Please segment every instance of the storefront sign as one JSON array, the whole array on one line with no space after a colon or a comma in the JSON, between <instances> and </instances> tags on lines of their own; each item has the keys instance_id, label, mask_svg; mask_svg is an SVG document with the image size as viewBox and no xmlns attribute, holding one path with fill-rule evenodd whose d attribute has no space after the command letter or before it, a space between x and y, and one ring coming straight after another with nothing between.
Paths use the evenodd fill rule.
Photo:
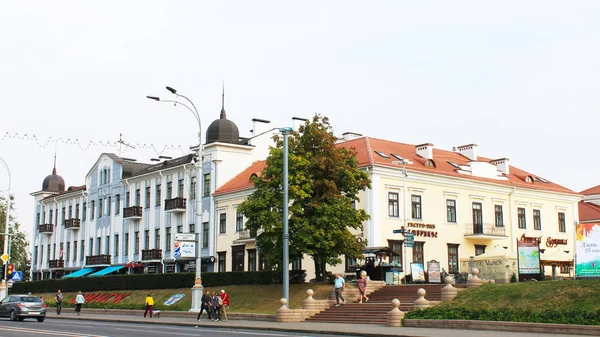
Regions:
<instances>
[{"instance_id":1,"label":"storefront sign","mask_svg":"<svg viewBox=\"0 0 600 337\"><path fill-rule=\"evenodd\" d=\"M596 278L600 277L600 224L576 224L576 235L575 256L576 268L575 273L576 277L591 277Z\"/></svg>"},{"instance_id":2,"label":"storefront sign","mask_svg":"<svg viewBox=\"0 0 600 337\"><path fill-rule=\"evenodd\" d=\"M430 229L434 229L436 228L435 224L428 224L418 223L408 222L407 225L408 228L417 228Z\"/></svg>"},{"instance_id":3,"label":"storefront sign","mask_svg":"<svg viewBox=\"0 0 600 337\"><path fill-rule=\"evenodd\" d=\"M177 233L175 234L174 235L174 240L177 241L196 241L195 234L193 233Z\"/></svg>"},{"instance_id":4,"label":"storefront sign","mask_svg":"<svg viewBox=\"0 0 600 337\"><path fill-rule=\"evenodd\" d=\"M521 242L531 243L536 244L540 244L542 241L542 236L538 237L529 237L524 234L523 234L520 239Z\"/></svg>"},{"instance_id":5,"label":"storefront sign","mask_svg":"<svg viewBox=\"0 0 600 337\"><path fill-rule=\"evenodd\" d=\"M546 246L550 248L555 247L556 247L559 245L567 245L567 239L553 239L550 237L548 237L546 241Z\"/></svg>"}]
</instances>

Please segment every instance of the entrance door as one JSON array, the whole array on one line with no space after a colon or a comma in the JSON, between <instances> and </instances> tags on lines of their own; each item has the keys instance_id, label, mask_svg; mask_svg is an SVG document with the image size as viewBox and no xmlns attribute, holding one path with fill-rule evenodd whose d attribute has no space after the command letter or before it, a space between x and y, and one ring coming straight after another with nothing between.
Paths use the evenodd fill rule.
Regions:
<instances>
[{"instance_id":1,"label":"entrance door","mask_svg":"<svg viewBox=\"0 0 600 337\"><path fill-rule=\"evenodd\" d=\"M241 245L243 246L233 246L232 249L232 271L244 271L244 257L245 245Z\"/></svg>"},{"instance_id":2,"label":"entrance door","mask_svg":"<svg viewBox=\"0 0 600 337\"><path fill-rule=\"evenodd\" d=\"M482 204L480 203L473 203L473 234L483 234L483 230L482 211Z\"/></svg>"}]
</instances>

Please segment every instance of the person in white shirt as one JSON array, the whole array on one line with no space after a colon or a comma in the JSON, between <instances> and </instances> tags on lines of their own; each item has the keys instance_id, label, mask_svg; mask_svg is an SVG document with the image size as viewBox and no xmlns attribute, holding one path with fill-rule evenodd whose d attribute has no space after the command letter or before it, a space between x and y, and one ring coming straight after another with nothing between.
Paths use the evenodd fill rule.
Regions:
<instances>
[{"instance_id":1,"label":"person in white shirt","mask_svg":"<svg viewBox=\"0 0 600 337\"><path fill-rule=\"evenodd\" d=\"M77 296L76 297L76 306L75 311L76 311L78 315L80 315L81 307L85 302L85 300L83 296L81 291L79 291Z\"/></svg>"}]
</instances>

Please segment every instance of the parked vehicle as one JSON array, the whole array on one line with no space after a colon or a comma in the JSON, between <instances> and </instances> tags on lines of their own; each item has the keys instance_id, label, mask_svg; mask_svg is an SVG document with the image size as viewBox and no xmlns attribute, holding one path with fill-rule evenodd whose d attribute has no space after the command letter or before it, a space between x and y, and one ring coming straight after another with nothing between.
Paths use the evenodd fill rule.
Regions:
<instances>
[{"instance_id":1,"label":"parked vehicle","mask_svg":"<svg viewBox=\"0 0 600 337\"><path fill-rule=\"evenodd\" d=\"M9 295L0 302L0 317L7 317L12 321L21 321L26 318L36 318L40 322L44 322L46 315L46 305L43 300L43 299L37 296L27 295Z\"/></svg>"}]
</instances>

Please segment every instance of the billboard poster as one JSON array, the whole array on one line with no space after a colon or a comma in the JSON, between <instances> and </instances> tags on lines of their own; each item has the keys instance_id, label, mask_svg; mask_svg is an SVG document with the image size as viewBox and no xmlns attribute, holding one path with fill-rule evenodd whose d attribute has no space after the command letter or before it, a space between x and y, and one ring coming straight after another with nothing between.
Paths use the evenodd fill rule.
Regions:
<instances>
[{"instance_id":1,"label":"billboard poster","mask_svg":"<svg viewBox=\"0 0 600 337\"><path fill-rule=\"evenodd\" d=\"M541 270L540 263L540 257L539 246L537 242L527 242L517 241L518 259L518 268L519 274L540 274Z\"/></svg>"},{"instance_id":2,"label":"billboard poster","mask_svg":"<svg viewBox=\"0 0 600 337\"><path fill-rule=\"evenodd\" d=\"M176 259L183 258L195 258L196 256L196 244L195 242L187 241L175 241L174 245L175 249L175 257Z\"/></svg>"},{"instance_id":3,"label":"billboard poster","mask_svg":"<svg viewBox=\"0 0 600 337\"><path fill-rule=\"evenodd\" d=\"M576 224L576 231L575 254L575 277L592 277L596 278L600 277L600 224L594 223L589 224Z\"/></svg>"},{"instance_id":4,"label":"billboard poster","mask_svg":"<svg viewBox=\"0 0 600 337\"><path fill-rule=\"evenodd\" d=\"M440 263L432 260L432 261L427 262L427 267L428 279L430 283L440 283L442 282L441 277L440 267Z\"/></svg>"},{"instance_id":5,"label":"billboard poster","mask_svg":"<svg viewBox=\"0 0 600 337\"><path fill-rule=\"evenodd\" d=\"M410 265L411 269L412 279L413 282L425 282L425 275L424 271L423 264L419 263L411 263Z\"/></svg>"}]
</instances>

